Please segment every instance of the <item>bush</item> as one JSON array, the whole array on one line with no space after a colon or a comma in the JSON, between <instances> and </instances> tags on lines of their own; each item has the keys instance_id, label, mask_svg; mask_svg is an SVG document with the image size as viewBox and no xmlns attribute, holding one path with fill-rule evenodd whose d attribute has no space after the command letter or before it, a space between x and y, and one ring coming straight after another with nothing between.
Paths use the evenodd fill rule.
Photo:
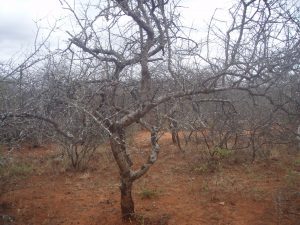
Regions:
<instances>
[{"instance_id":1,"label":"bush","mask_svg":"<svg viewBox=\"0 0 300 225\"><path fill-rule=\"evenodd\" d=\"M145 188L140 192L140 195L143 200L144 199L151 199L157 197L158 193L157 194L157 190L152 190Z\"/></svg>"},{"instance_id":2,"label":"bush","mask_svg":"<svg viewBox=\"0 0 300 225\"><path fill-rule=\"evenodd\" d=\"M18 163L14 163L2 165L0 167L0 176L3 177L23 177L28 175L32 173L33 169L33 166L27 163L20 162Z\"/></svg>"},{"instance_id":3,"label":"bush","mask_svg":"<svg viewBox=\"0 0 300 225\"><path fill-rule=\"evenodd\" d=\"M77 171L79 171L87 169L88 165L88 163L93 155L97 147L97 145L91 144L71 144L67 145L65 144L61 146L61 147L63 154L67 156L67 161L68 167Z\"/></svg>"},{"instance_id":4,"label":"bush","mask_svg":"<svg viewBox=\"0 0 300 225\"><path fill-rule=\"evenodd\" d=\"M218 147L216 147L214 151L215 151L215 155L219 157L220 159L224 159L230 157L233 153L233 151L229 149Z\"/></svg>"}]
</instances>

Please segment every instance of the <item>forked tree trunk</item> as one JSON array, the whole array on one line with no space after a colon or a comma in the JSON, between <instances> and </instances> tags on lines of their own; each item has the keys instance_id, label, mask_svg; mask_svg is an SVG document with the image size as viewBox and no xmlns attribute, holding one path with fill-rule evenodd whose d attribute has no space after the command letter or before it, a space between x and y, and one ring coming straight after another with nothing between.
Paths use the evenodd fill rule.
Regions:
<instances>
[{"instance_id":1,"label":"forked tree trunk","mask_svg":"<svg viewBox=\"0 0 300 225\"><path fill-rule=\"evenodd\" d=\"M132 166L133 164L128 153L127 153L125 141L125 128L122 126L112 126L111 131L111 135L110 139L111 149L113 153L115 159L118 165L120 173L120 177L121 205L122 219L126 221L130 221L135 219L134 203L132 197L132 188L133 182L143 176L149 169L153 165L157 158L159 151L158 139L157 134L157 129L154 127L148 129L151 130L151 141L152 149L148 159L138 170L132 170Z\"/></svg>"}]
</instances>

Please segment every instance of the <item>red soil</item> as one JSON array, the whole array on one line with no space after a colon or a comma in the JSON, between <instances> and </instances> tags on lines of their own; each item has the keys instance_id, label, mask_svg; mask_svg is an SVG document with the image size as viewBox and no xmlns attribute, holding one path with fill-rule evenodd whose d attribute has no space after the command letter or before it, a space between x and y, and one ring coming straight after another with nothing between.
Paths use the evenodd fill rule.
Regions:
<instances>
[{"instance_id":1,"label":"red soil","mask_svg":"<svg viewBox=\"0 0 300 225\"><path fill-rule=\"evenodd\" d=\"M295 225L300 221L295 208L300 211L300 197L293 200L293 215L285 211L286 207L280 206L280 192L285 186L285 171L280 161L273 161L266 163L225 165L218 171L213 173L207 172L199 173L200 165L195 158L195 152L189 152L182 154L171 142L171 136L167 134L160 139L161 151L159 159L146 175L135 183L134 190L134 198L138 221L128 224L142 224L199 225L265 225L272 224ZM30 160L35 163L35 170L31 175L21 178L11 178L5 188L4 192L0 197L0 224L39 225L117 225L122 224L119 202L120 196L118 186L118 171L110 153L99 153L94 157L90 167L86 172L80 172L63 171L49 167L47 157L57 153L54 146L45 149L27 149L14 153L14 157L24 160ZM143 152L142 149L149 148L148 137L147 133L140 132L134 138L138 143L137 148L133 149L132 154L135 160L140 163L146 159L147 151ZM155 193L154 197L147 199L143 198L143 193L146 189Z\"/></svg>"}]
</instances>

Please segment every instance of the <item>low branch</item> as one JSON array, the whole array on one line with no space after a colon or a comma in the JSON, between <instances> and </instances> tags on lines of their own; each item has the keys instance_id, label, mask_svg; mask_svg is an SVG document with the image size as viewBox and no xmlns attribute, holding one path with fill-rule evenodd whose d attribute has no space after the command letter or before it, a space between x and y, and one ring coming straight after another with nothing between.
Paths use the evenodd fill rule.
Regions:
<instances>
[{"instance_id":1,"label":"low branch","mask_svg":"<svg viewBox=\"0 0 300 225\"><path fill-rule=\"evenodd\" d=\"M140 169L131 173L131 179L134 180L138 179L139 178L144 175L157 160L159 152L160 147L157 142L158 142L158 130L156 127L152 127L151 130L151 141L152 149L147 161L142 165ZM146 127L148 127L147 125Z\"/></svg>"},{"instance_id":2,"label":"low branch","mask_svg":"<svg viewBox=\"0 0 300 225\"><path fill-rule=\"evenodd\" d=\"M65 132L61 129L57 123L52 120L48 118L46 118L40 115L31 114L27 113L13 114L15 113L9 113L1 115L1 119L2 123L5 119L9 118L13 118L36 119L44 121L53 126L56 132L57 132L67 139L72 141L74 138L74 137Z\"/></svg>"}]
</instances>

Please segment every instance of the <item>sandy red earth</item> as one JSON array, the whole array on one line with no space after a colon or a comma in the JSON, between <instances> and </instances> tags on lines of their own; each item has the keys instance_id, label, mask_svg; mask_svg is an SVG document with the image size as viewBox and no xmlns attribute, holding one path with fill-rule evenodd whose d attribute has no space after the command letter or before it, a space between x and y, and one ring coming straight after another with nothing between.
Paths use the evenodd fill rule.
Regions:
<instances>
[{"instance_id":1,"label":"sandy red earth","mask_svg":"<svg viewBox=\"0 0 300 225\"><path fill-rule=\"evenodd\" d=\"M137 220L126 224L177 225L294 225L300 224L300 214L299 165L296 156L287 157L283 160L277 158L252 164L248 163L223 163L213 172L204 167L204 162L198 159L198 150L189 151L182 153L172 144L170 135L165 135L160 139L161 151L159 159L146 175L134 184L134 197L137 216ZM51 160L57 153L56 147L48 147L31 149L27 148L13 153L13 157L20 161L31 162L34 169L28 175L7 178L1 182L0 211L0 224L37 225L117 225L122 224L119 203L120 196L118 186L118 171L112 157L108 152L109 146L102 146L102 151L97 152L88 169L83 172L65 171L64 167ZM134 138L138 146L133 154L136 162L141 163L147 154L142 150L149 148L149 143L140 141L148 137L147 133L139 132Z\"/></svg>"}]
</instances>

